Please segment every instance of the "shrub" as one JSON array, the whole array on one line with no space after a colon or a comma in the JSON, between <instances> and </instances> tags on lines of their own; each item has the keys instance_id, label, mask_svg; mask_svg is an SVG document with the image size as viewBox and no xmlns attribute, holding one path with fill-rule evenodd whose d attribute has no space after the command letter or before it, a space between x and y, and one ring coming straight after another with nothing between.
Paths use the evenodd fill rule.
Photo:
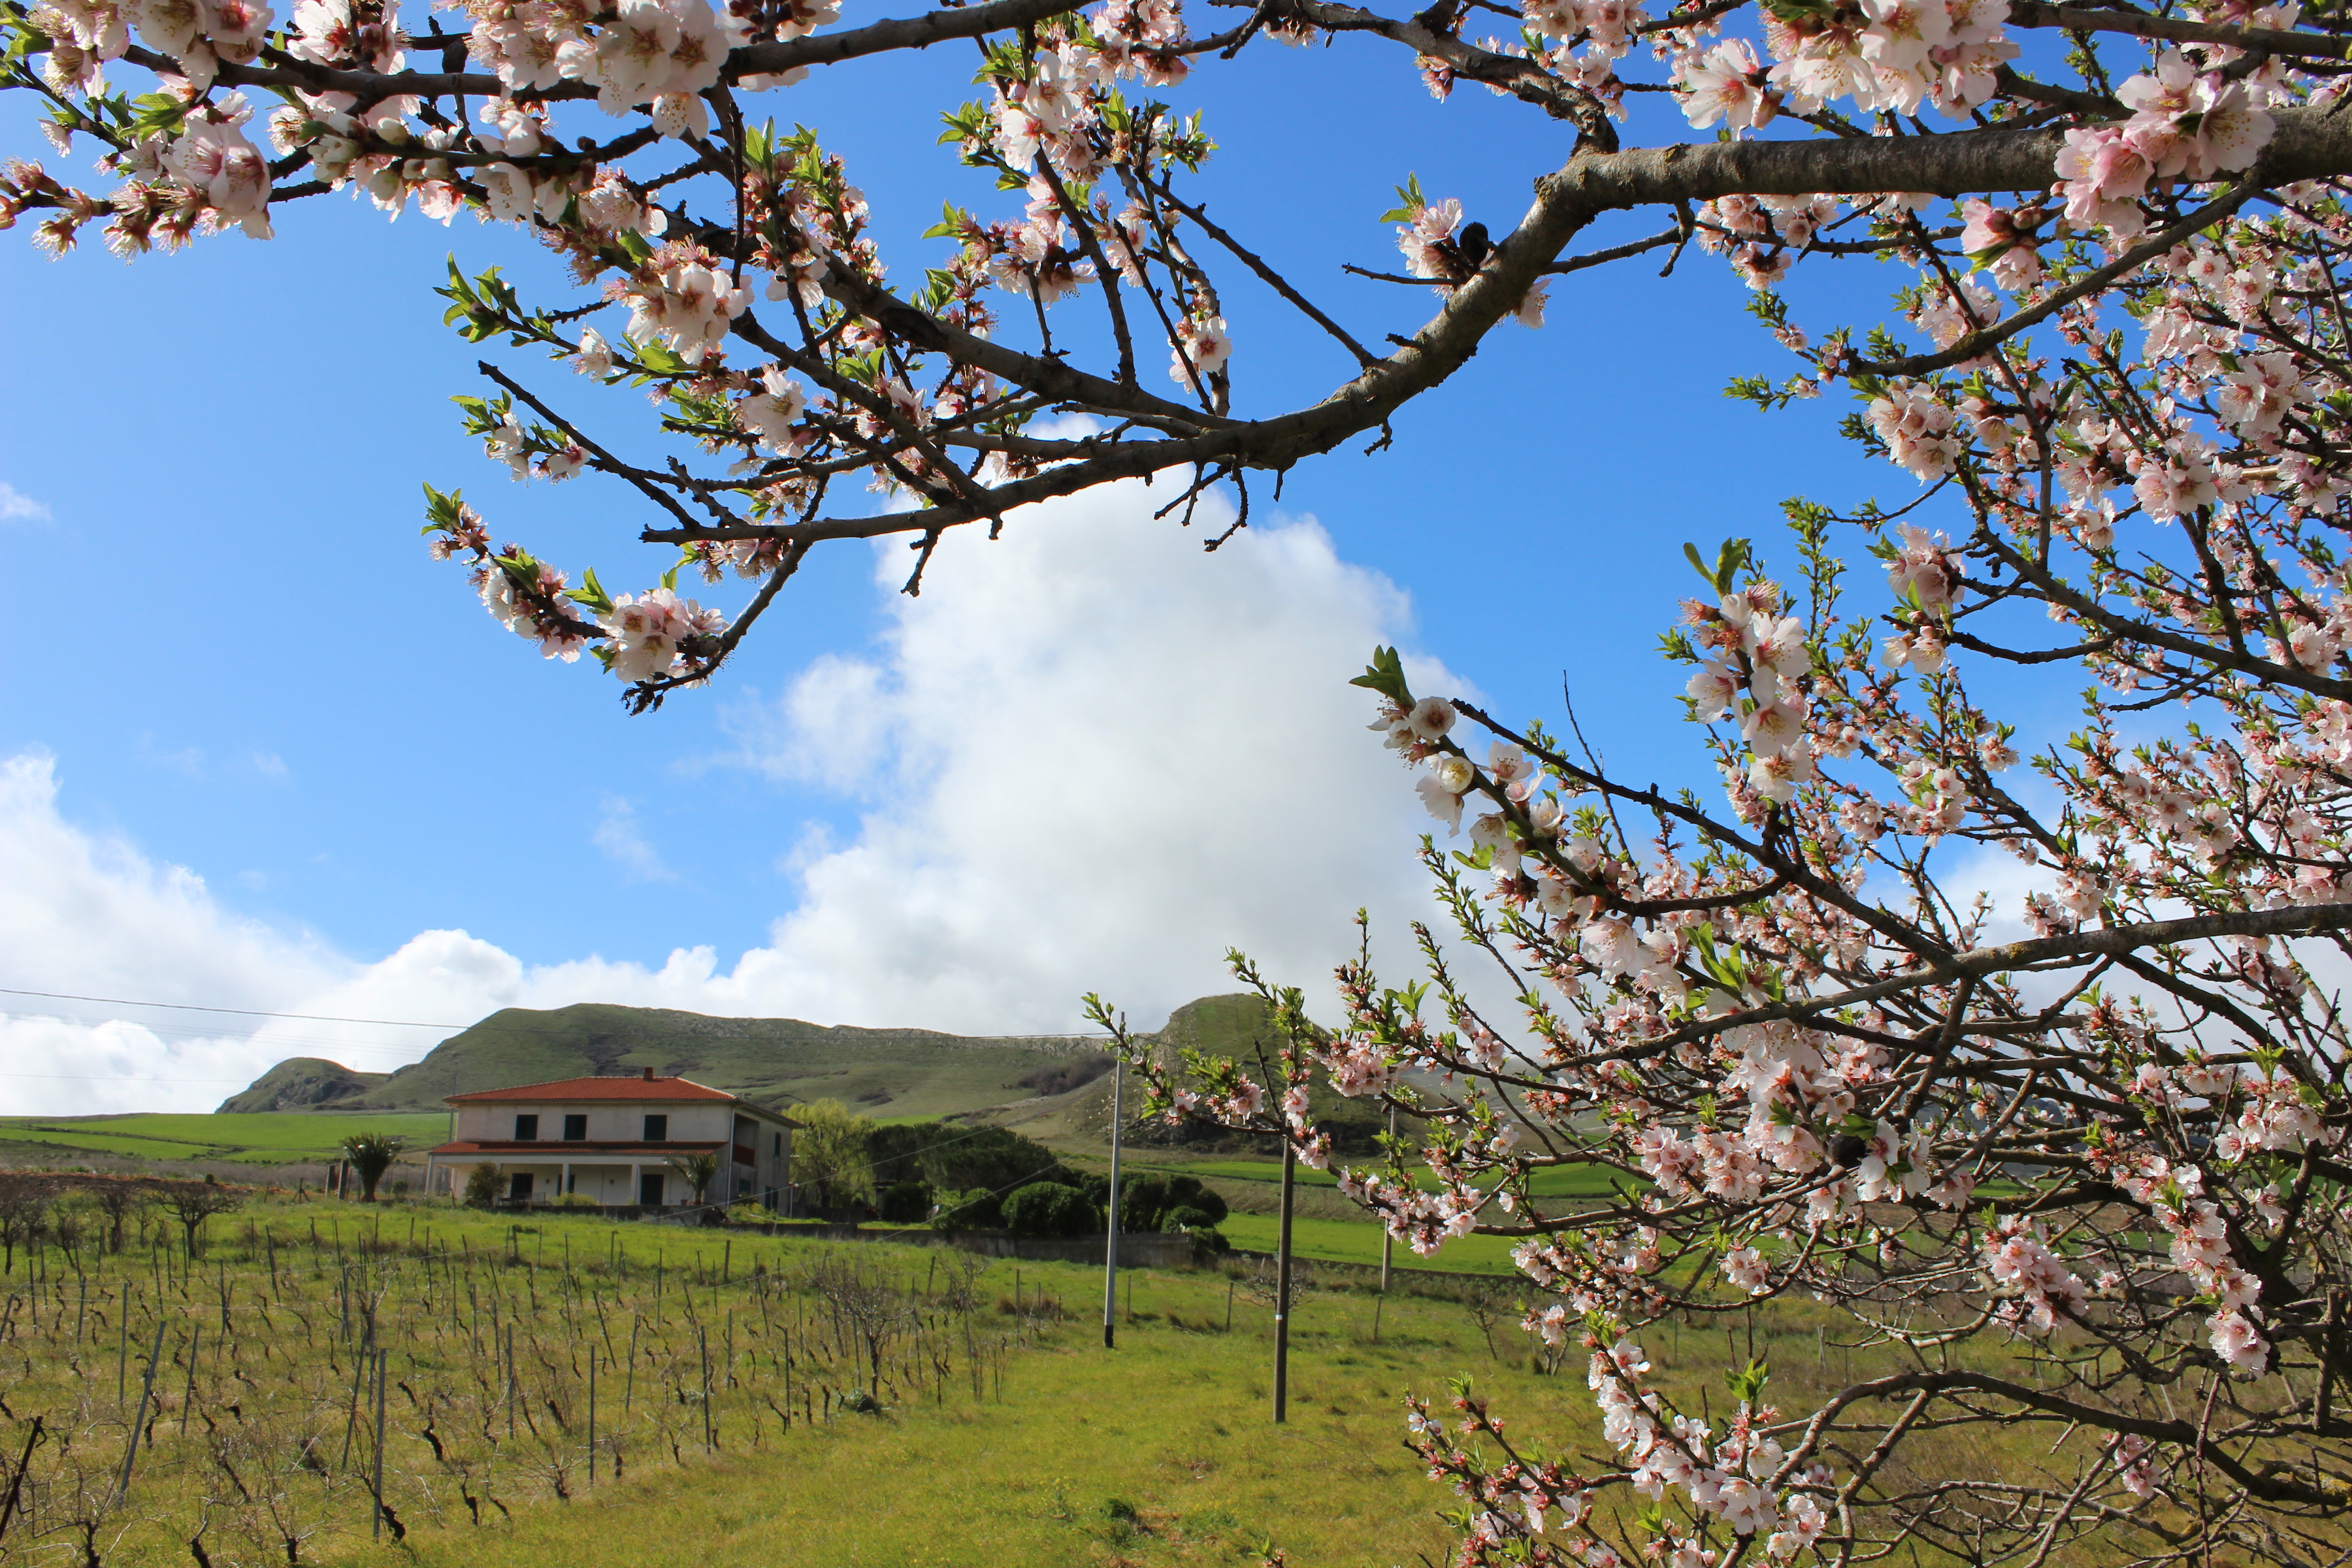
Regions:
<instances>
[{"instance_id":1,"label":"shrub","mask_svg":"<svg viewBox=\"0 0 2352 1568\"><path fill-rule=\"evenodd\" d=\"M1120 1197L1121 1229L1129 1234L1211 1227L1222 1223L1230 1211L1223 1197L1192 1175L1165 1176L1147 1173L1122 1181ZM1195 1215L1191 1221L1179 1221L1179 1213Z\"/></svg>"},{"instance_id":2,"label":"shrub","mask_svg":"<svg viewBox=\"0 0 2352 1568\"><path fill-rule=\"evenodd\" d=\"M499 1173L495 1164L480 1163L473 1167L467 1176L464 1191L464 1203L469 1206L488 1208L495 1203L499 1195Z\"/></svg>"},{"instance_id":3,"label":"shrub","mask_svg":"<svg viewBox=\"0 0 2352 1568\"><path fill-rule=\"evenodd\" d=\"M950 1197L944 1197L931 1221L934 1228L942 1231L996 1228L1002 1222L1002 1202L997 1195L984 1188L973 1188Z\"/></svg>"},{"instance_id":4,"label":"shrub","mask_svg":"<svg viewBox=\"0 0 2352 1568\"><path fill-rule=\"evenodd\" d=\"M931 1190L928 1184L920 1182L900 1182L885 1188L878 1196L877 1205L879 1220L894 1224L919 1224L929 1217L932 1199Z\"/></svg>"},{"instance_id":5,"label":"shrub","mask_svg":"<svg viewBox=\"0 0 2352 1568\"><path fill-rule=\"evenodd\" d=\"M1153 1173L1127 1178L1121 1184L1119 1207L1120 1229L1129 1232L1151 1232L1163 1228L1163 1212L1169 1207L1167 1178Z\"/></svg>"},{"instance_id":6,"label":"shrub","mask_svg":"<svg viewBox=\"0 0 2352 1568\"><path fill-rule=\"evenodd\" d=\"M1066 1237L1084 1235L1104 1225L1102 1211L1075 1188L1050 1182L1037 1182L1015 1190L1003 1203L1004 1226L1017 1236Z\"/></svg>"},{"instance_id":7,"label":"shrub","mask_svg":"<svg viewBox=\"0 0 2352 1568\"><path fill-rule=\"evenodd\" d=\"M1221 1224L1230 1214L1229 1205L1223 1195L1193 1176L1178 1174L1169 1179L1167 1185L1167 1205L1169 1210L1190 1208L1205 1215L1211 1226ZM1171 1218L1162 1216L1161 1228L1191 1228L1175 1225Z\"/></svg>"},{"instance_id":8,"label":"shrub","mask_svg":"<svg viewBox=\"0 0 2352 1568\"><path fill-rule=\"evenodd\" d=\"M1076 1175L1062 1169L1053 1151L1013 1130L994 1127L977 1129L952 1123L936 1121L867 1128L859 1155L878 1188L903 1182L922 1181L941 1193L971 1189L1003 1190L1034 1180L1077 1181Z\"/></svg>"}]
</instances>

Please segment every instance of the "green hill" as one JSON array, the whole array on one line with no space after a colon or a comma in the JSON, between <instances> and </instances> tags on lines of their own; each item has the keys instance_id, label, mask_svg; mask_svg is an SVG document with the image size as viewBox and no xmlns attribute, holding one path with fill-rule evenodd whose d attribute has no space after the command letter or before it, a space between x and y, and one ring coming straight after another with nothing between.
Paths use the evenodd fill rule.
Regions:
<instances>
[{"instance_id":1,"label":"green hill","mask_svg":"<svg viewBox=\"0 0 2352 1568\"><path fill-rule=\"evenodd\" d=\"M1045 1068L1098 1054L1097 1043L1079 1037L967 1037L927 1030L829 1027L795 1020L718 1017L675 1011L584 1004L550 1011L505 1008L445 1041L422 1060L383 1076L352 1073L331 1063L299 1060L282 1063L222 1107L227 1110L273 1098L287 1085L323 1079L322 1068L357 1084L323 1103L338 1110L437 1110L449 1094L580 1076L627 1074L646 1068L687 1076L773 1107L829 1097L877 1117L940 1117L1035 1098L1036 1089L1021 1081Z\"/></svg>"},{"instance_id":2,"label":"green hill","mask_svg":"<svg viewBox=\"0 0 2352 1568\"><path fill-rule=\"evenodd\" d=\"M389 1081L389 1074L357 1071L332 1061L315 1058L297 1058L279 1062L242 1091L224 1101L217 1109L221 1114L341 1109Z\"/></svg>"},{"instance_id":3,"label":"green hill","mask_svg":"<svg viewBox=\"0 0 2352 1568\"><path fill-rule=\"evenodd\" d=\"M313 1058L283 1061L220 1108L225 1110L433 1111L450 1094L583 1076L656 1072L681 1074L774 1107L831 1098L878 1120L978 1115L1078 1147L1108 1142L1111 1089L1099 1039L1085 1037L963 1037L927 1030L829 1027L795 1020L719 1017L676 1011L584 1004L550 1011L504 1009L441 1043L425 1059L386 1075L361 1074ZM1177 1008L1152 1039L1165 1061L1184 1047L1253 1060L1257 1042L1273 1043L1264 1005L1252 994L1202 997ZM1369 1101L1345 1100L1318 1086L1313 1092L1313 1113L1352 1152L1365 1147L1381 1114ZM1249 1153L1262 1142L1199 1128L1169 1129L1156 1125L1131 1132L1139 1142Z\"/></svg>"}]
</instances>

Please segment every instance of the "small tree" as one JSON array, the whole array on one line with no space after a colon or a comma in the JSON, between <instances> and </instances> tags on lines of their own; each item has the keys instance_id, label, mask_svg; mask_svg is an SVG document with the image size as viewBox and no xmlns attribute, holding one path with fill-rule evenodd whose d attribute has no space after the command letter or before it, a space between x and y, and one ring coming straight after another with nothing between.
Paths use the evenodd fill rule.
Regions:
<instances>
[{"instance_id":1,"label":"small tree","mask_svg":"<svg viewBox=\"0 0 2352 1568\"><path fill-rule=\"evenodd\" d=\"M119 1254L123 1250L125 1233L131 1216L151 1200L149 1192L131 1180L106 1182L95 1187L90 1194L105 1221L108 1251Z\"/></svg>"},{"instance_id":2,"label":"small tree","mask_svg":"<svg viewBox=\"0 0 2352 1568\"><path fill-rule=\"evenodd\" d=\"M708 1190L718 1176L720 1162L713 1152L674 1154L665 1163L692 1189L694 1204L699 1205L705 1202Z\"/></svg>"},{"instance_id":3,"label":"small tree","mask_svg":"<svg viewBox=\"0 0 2352 1568\"><path fill-rule=\"evenodd\" d=\"M362 1202L374 1202L377 1185L405 1146L405 1138L375 1131L364 1131L343 1139L341 1146L362 1185Z\"/></svg>"},{"instance_id":4,"label":"small tree","mask_svg":"<svg viewBox=\"0 0 2352 1568\"><path fill-rule=\"evenodd\" d=\"M0 1271L13 1273L13 1255L17 1248L29 1246L44 1233L47 1222L47 1205L35 1193L22 1188L0 1192Z\"/></svg>"},{"instance_id":5,"label":"small tree","mask_svg":"<svg viewBox=\"0 0 2352 1568\"><path fill-rule=\"evenodd\" d=\"M496 1165L486 1163L474 1165L468 1173L464 1191L464 1202L467 1206L488 1207L496 1201L498 1172Z\"/></svg>"},{"instance_id":6,"label":"small tree","mask_svg":"<svg viewBox=\"0 0 2352 1568\"><path fill-rule=\"evenodd\" d=\"M815 1191L824 1207L873 1194L873 1165L867 1154L867 1141L875 1126L869 1119L856 1116L838 1100L820 1100L793 1108L790 1114L798 1127L793 1136L794 1173L798 1184Z\"/></svg>"},{"instance_id":7,"label":"small tree","mask_svg":"<svg viewBox=\"0 0 2352 1568\"><path fill-rule=\"evenodd\" d=\"M161 1200L183 1228L186 1255L192 1258L201 1256L201 1230L206 1220L216 1215L232 1211L238 1204L234 1194L215 1185L192 1184L170 1189Z\"/></svg>"}]
</instances>

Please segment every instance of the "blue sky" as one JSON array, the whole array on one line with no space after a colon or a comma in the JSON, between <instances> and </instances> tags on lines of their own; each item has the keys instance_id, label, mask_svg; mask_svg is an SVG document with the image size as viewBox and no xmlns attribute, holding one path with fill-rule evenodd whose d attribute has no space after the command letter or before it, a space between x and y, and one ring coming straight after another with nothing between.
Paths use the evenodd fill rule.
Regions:
<instances>
[{"instance_id":1,"label":"blue sky","mask_svg":"<svg viewBox=\"0 0 2352 1568\"><path fill-rule=\"evenodd\" d=\"M0 389L0 479L26 501L0 527L0 576L12 584L19 673L0 700L0 757L46 758L57 822L148 876L175 866L202 879L208 920L264 929L349 973L431 931L463 930L530 969L597 960L658 970L674 950L709 946L722 973L808 899L807 867L866 844L908 796L936 734L893 731L859 768L818 766L780 705L795 682L856 667L904 685L902 621L863 546L820 552L719 686L632 720L609 677L543 662L484 616L456 568L425 558L419 482L463 486L498 533L614 587L647 585L667 561L633 540L643 509L614 481L516 487L461 434L448 395L484 390L431 292L448 256L546 284L547 257L510 229L383 216L341 194L284 208L272 243L226 236L126 266L95 246L52 263L16 232L0 248L16 356ZM1330 584L1386 583L1403 596L1373 618L1513 715L1556 720L1562 676L1611 760L1673 777L1692 757L1654 640L1692 584L1678 546L1743 532L1773 541L1783 497L1908 496L1906 477L1862 463L1832 432L1846 405L1821 402L1767 417L1722 397L1731 374L1789 370L1721 261L1693 251L1670 280L1643 259L1557 282L1545 330L1500 329L1462 374L1409 408L1381 455L1347 447L1289 475L1279 513L1328 535ZM1381 213L1408 171L1501 231L1570 148L1566 129L1475 88L1433 103L1396 50L1345 39L1328 51L1255 47L1178 92L1222 144L1194 195L1367 340L1420 324L1432 295L1341 277L1339 264L1398 265ZM970 55L949 50L825 71L769 100L771 113L818 127L872 198L886 256L904 280L945 247L914 238L949 198L992 216L1012 207L936 144L938 112L969 91ZM1265 293L1230 280L1237 408L1269 412L1318 397L1346 377L1344 358ZM1094 581L1106 616L1248 599L1232 556L1187 553ZM1229 891L1257 922L1345 929L1353 869L1327 887L1292 872ZM646 450L645 405L507 351L503 361L599 431ZM889 984L807 999L893 1021L975 1026L974 1008ZM1121 731L1116 679L1101 712L1058 710L1041 731L999 737L1007 768ZM46 991L139 981L131 955L30 962L0 955L0 984ZM971 637L1013 634L949 554L924 595ZM1274 818L1301 809L1294 779L1252 777L1241 732L1227 809ZM1889 275L1822 268L1794 297L1853 313L1875 309ZM1349 866L1403 862L1419 826L1407 815L1331 854ZM1370 738L1328 761L1408 804L1406 786ZM1370 637L1294 682L1341 705ZM1188 985L1223 946L1206 928L1170 931ZM13 103L0 149L58 164ZM1192 752L1221 743L1181 694L1167 720ZM202 968L149 978L181 999L205 1000ZM1181 670L1194 622L1170 620L1165 658ZM275 1007L310 993L255 984ZM1115 890L1126 848L1098 858Z\"/></svg>"}]
</instances>

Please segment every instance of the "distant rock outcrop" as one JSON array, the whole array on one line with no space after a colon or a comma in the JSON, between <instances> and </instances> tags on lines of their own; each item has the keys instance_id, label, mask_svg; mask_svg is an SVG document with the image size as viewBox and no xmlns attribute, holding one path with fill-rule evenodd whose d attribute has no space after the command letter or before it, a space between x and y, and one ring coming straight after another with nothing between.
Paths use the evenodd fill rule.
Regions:
<instances>
[{"instance_id":1,"label":"distant rock outcrop","mask_svg":"<svg viewBox=\"0 0 2352 1568\"><path fill-rule=\"evenodd\" d=\"M388 1083L390 1075L358 1071L324 1058L295 1058L279 1062L244 1090L227 1099L216 1109L222 1113L355 1109L353 1102Z\"/></svg>"}]
</instances>

